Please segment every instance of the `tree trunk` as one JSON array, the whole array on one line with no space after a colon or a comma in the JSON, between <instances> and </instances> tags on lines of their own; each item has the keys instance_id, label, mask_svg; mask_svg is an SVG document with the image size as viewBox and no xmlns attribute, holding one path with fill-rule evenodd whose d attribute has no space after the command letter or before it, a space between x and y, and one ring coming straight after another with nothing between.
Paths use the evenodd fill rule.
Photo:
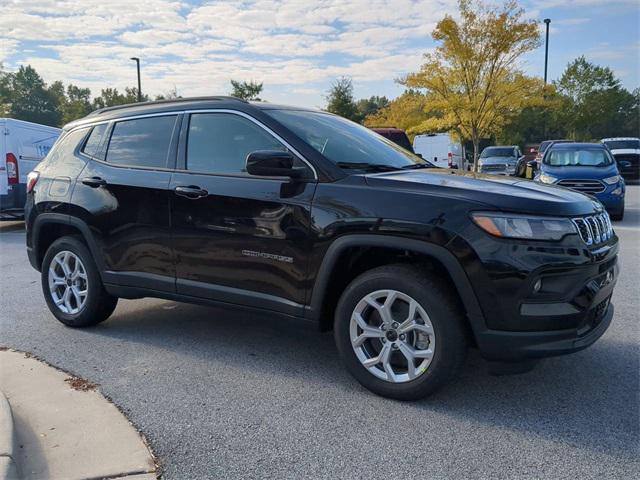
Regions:
<instances>
[{"instance_id":1,"label":"tree trunk","mask_svg":"<svg viewBox=\"0 0 640 480\"><path fill-rule=\"evenodd\" d=\"M479 146L480 140L479 138L474 136L472 140L473 144L473 163L474 161L473 167L473 171L477 173L478 171Z\"/></svg>"}]
</instances>

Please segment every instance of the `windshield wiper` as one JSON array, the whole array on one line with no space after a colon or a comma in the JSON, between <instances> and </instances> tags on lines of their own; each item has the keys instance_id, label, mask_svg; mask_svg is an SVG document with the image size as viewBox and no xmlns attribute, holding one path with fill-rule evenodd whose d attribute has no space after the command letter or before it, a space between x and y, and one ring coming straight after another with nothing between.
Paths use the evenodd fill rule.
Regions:
<instances>
[{"instance_id":1,"label":"windshield wiper","mask_svg":"<svg viewBox=\"0 0 640 480\"><path fill-rule=\"evenodd\" d=\"M426 163L420 163L408 165L402 167L403 170L415 169L428 168L434 168L433 166L428 163L424 162Z\"/></svg>"},{"instance_id":2,"label":"windshield wiper","mask_svg":"<svg viewBox=\"0 0 640 480\"><path fill-rule=\"evenodd\" d=\"M337 162L336 165L341 168L348 169L352 169L363 170L371 172L384 172L395 171L403 168L390 165L380 164L373 164L362 162Z\"/></svg>"}]
</instances>

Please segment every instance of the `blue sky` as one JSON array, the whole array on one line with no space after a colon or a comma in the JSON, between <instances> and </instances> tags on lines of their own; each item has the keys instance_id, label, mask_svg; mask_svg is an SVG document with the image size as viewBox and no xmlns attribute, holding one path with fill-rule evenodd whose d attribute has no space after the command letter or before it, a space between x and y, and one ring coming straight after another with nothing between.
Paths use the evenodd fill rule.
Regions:
<instances>
[{"instance_id":1,"label":"blue sky","mask_svg":"<svg viewBox=\"0 0 640 480\"><path fill-rule=\"evenodd\" d=\"M135 65L128 57L142 57L142 91L154 95L176 89L181 96L228 94L230 78L265 82L264 98L273 102L320 107L325 103L323 96L334 78L344 75L353 77L356 98L374 95L398 96L403 90L393 80L419 68L423 54L435 46L429 35L436 22L447 13L455 15L457 0L252 0L240 1L122 0L0 0L0 60L10 71L27 62L35 67L47 82L60 80L91 88L96 95L101 88L133 86L136 82ZM542 0L521 2L529 19L551 18L549 79L557 79L569 61L580 55L595 63L611 67L629 90L640 86L640 8L637 0ZM522 67L527 73L543 76L544 51L542 47L523 58Z\"/></svg>"}]
</instances>

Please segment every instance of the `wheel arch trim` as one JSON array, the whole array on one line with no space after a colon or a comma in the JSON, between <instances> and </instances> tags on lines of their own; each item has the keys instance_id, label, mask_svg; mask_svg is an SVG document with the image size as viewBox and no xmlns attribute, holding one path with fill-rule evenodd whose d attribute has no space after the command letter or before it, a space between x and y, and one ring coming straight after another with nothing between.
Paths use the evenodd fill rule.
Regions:
<instances>
[{"instance_id":1,"label":"wheel arch trim","mask_svg":"<svg viewBox=\"0 0 640 480\"><path fill-rule=\"evenodd\" d=\"M319 322L325 297L334 268L341 253L346 249L352 247L383 247L409 251L429 256L440 262L449 274L452 280L457 293L466 310L474 335L487 329L480 305L469 280L463 268L455 256L443 246L408 238L386 235L354 234L340 237L333 242L327 250L321 264L311 292L309 305L306 310L306 317Z\"/></svg>"},{"instance_id":2,"label":"wheel arch trim","mask_svg":"<svg viewBox=\"0 0 640 480\"><path fill-rule=\"evenodd\" d=\"M40 271L44 255L39 255L40 235L44 226L53 224L74 227L79 231L91 253L100 273L101 279L104 269L104 262L100 250L97 245L88 225L80 219L67 214L51 213L40 213L34 221L32 228L32 254L33 258Z\"/></svg>"}]
</instances>

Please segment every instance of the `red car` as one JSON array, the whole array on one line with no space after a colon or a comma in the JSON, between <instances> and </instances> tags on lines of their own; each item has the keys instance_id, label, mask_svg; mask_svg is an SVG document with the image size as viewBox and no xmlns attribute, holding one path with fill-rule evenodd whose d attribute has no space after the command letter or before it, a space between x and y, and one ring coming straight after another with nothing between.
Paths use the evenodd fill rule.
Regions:
<instances>
[{"instance_id":1,"label":"red car","mask_svg":"<svg viewBox=\"0 0 640 480\"><path fill-rule=\"evenodd\" d=\"M413 153L414 153L413 148L405 131L394 127L385 127L383 128L370 128L375 132L390 140L399 145L403 148Z\"/></svg>"}]
</instances>

